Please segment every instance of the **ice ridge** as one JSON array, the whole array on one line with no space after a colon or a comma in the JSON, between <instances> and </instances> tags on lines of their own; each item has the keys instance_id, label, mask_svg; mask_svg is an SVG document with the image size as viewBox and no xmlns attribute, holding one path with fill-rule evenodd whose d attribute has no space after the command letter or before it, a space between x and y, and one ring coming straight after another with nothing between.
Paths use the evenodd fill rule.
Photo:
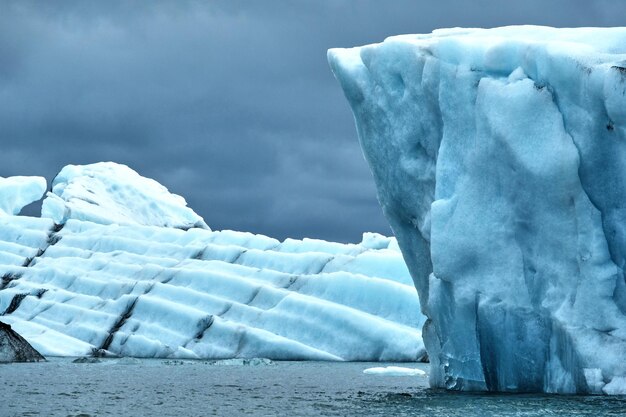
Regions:
<instances>
[{"instance_id":1,"label":"ice ridge","mask_svg":"<svg viewBox=\"0 0 626 417\"><path fill-rule=\"evenodd\" d=\"M394 239L367 233L360 244L342 244L312 239L279 241L265 236L233 231L212 231L196 228L186 230L151 226L101 224L73 219L57 226L51 219L16 216L0 217L0 316L45 356L111 355L141 357L210 359L263 357L280 360L306 360L415 361L423 358L425 353L420 330L425 318L419 313L419 302L409 274Z\"/></svg>"},{"instance_id":2,"label":"ice ridge","mask_svg":"<svg viewBox=\"0 0 626 417\"><path fill-rule=\"evenodd\" d=\"M126 165L110 162L101 162L88 165L69 165L63 168L53 180L52 190L48 192L42 206L42 217L52 218L56 224L63 224L69 219L84 220L104 224L115 224L171 227L186 229L197 227L209 229L204 220L189 207L183 197L169 192L166 187L152 179L143 177Z\"/></svg>"}]
</instances>

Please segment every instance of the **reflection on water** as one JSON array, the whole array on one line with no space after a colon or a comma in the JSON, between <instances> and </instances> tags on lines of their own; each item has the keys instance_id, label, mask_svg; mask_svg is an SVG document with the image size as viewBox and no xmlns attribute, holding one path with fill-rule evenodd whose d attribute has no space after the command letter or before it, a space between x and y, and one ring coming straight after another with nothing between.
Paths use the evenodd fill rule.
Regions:
<instances>
[{"instance_id":1,"label":"reflection on water","mask_svg":"<svg viewBox=\"0 0 626 417\"><path fill-rule=\"evenodd\" d=\"M201 361L125 360L105 360L100 363L72 363L72 359L54 359L48 363L0 365L0 416L25 415L59 416L140 415L186 416L192 415L255 415L418 416L626 416L626 397L591 397L528 395L461 394L427 389L427 379L421 377L389 377L362 374L363 369L381 364L363 363L285 362L270 364L259 362L240 364L231 362L224 364ZM410 366L428 370L426 365L414 364Z\"/></svg>"}]
</instances>

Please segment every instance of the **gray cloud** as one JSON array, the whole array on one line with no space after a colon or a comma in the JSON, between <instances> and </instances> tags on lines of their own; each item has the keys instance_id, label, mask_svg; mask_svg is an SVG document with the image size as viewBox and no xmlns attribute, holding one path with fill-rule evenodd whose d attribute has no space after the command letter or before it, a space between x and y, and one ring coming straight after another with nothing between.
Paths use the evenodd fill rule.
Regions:
<instances>
[{"instance_id":1,"label":"gray cloud","mask_svg":"<svg viewBox=\"0 0 626 417\"><path fill-rule=\"evenodd\" d=\"M184 196L212 227L254 231L281 238L306 236L345 241L357 241L363 231L390 232L378 206L373 183L359 148L350 110L328 68L324 54L329 47L358 45L378 41L392 34L428 32L438 27L463 26L492 26L527 23L560 26L606 26L624 24L626 9L619 0L502 2L493 0L425 2L421 1L232 1L111 2L87 1L47 2L0 2L0 143L2 147L0 175L44 175L50 180L62 166L108 160L124 163Z\"/></svg>"}]
</instances>

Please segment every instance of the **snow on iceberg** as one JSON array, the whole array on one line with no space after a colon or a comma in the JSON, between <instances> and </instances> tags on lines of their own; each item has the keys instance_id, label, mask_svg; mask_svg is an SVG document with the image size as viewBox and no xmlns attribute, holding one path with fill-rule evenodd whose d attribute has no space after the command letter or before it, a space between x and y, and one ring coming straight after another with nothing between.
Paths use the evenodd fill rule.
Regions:
<instances>
[{"instance_id":1,"label":"snow on iceberg","mask_svg":"<svg viewBox=\"0 0 626 417\"><path fill-rule=\"evenodd\" d=\"M170 193L165 187L154 180L143 177L127 166L111 162L102 162L89 165L69 165L63 168L53 181L52 191L47 194L42 207L42 217L52 218L57 224L63 224L69 219L79 219L104 224L113 224L159 226L187 229L195 227L209 229L204 220L189 207L183 197Z\"/></svg>"},{"instance_id":2,"label":"snow on iceberg","mask_svg":"<svg viewBox=\"0 0 626 417\"><path fill-rule=\"evenodd\" d=\"M424 327L424 338L431 363L430 385L455 390L535 391L566 393L601 393L616 392L626 374L626 66L626 28L557 29L525 26L490 29L442 29L427 35L409 35L387 38L383 43L350 49L331 49L327 55L332 69L340 82L354 113L361 146L372 170L383 210L393 229L419 293L423 311L429 317Z\"/></svg>"},{"instance_id":3,"label":"snow on iceberg","mask_svg":"<svg viewBox=\"0 0 626 417\"><path fill-rule=\"evenodd\" d=\"M46 191L47 185L46 178L34 176L14 176L4 178L0 176L0 216L9 215L16 215L21 211L23 207L40 199Z\"/></svg>"},{"instance_id":4,"label":"snow on iceberg","mask_svg":"<svg viewBox=\"0 0 626 417\"><path fill-rule=\"evenodd\" d=\"M197 228L185 230L152 226L106 225L71 219L60 225L47 218L1 217L0 225L0 316L42 353L49 356L115 355L141 357L212 359L261 357L282 360L377 360L416 361L425 355L420 329L425 319L419 312L419 301L400 252L395 249L395 239L367 233L361 244L342 244L311 239L278 241L264 236L232 231L211 231Z\"/></svg>"}]
</instances>

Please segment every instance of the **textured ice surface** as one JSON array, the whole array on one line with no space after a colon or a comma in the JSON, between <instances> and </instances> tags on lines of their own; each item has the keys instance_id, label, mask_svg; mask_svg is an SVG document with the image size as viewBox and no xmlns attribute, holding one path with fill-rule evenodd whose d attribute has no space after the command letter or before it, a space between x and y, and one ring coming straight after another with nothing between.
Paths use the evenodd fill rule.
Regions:
<instances>
[{"instance_id":1,"label":"textured ice surface","mask_svg":"<svg viewBox=\"0 0 626 417\"><path fill-rule=\"evenodd\" d=\"M42 207L42 217L52 218L57 224L63 224L69 219L84 220L104 224L144 225L171 227L185 229L196 227L209 229L204 220L189 207L183 197L171 193L155 180L143 177L127 166L111 162L101 162L85 166L68 165L59 172L52 183L52 191L48 193Z\"/></svg>"},{"instance_id":2,"label":"textured ice surface","mask_svg":"<svg viewBox=\"0 0 626 417\"><path fill-rule=\"evenodd\" d=\"M248 358L336 360L372 360L415 361L425 354L420 330L426 317L420 315L418 297L394 238L366 233L361 244L342 244L311 239L278 241L269 237L233 231L211 231L197 228L186 230L148 226L104 225L71 219L63 225L55 224L50 218L0 217L0 316L46 356L81 356L93 354L173 358Z\"/></svg>"},{"instance_id":3,"label":"textured ice surface","mask_svg":"<svg viewBox=\"0 0 626 417\"><path fill-rule=\"evenodd\" d=\"M419 292L424 313L429 317L423 332L431 363L430 385L458 390L530 391L573 393L612 393L626 374L626 289L624 272L626 247L626 28L557 29L542 27L507 27L487 30L473 29L438 30L432 34L391 37L379 44L350 49L329 50L329 62L353 109L361 146L373 172L382 208L391 224Z\"/></svg>"},{"instance_id":4,"label":"textured ice surface","mask_svg":"<svg viewBox=\"0 0 626 417\"><path fill-rule=\"evenodd\" d=\"M45 178L33 176L14 176L4 178L0 176L0 216L5 215L16 215L27 205L42 198L46 191L47 185Z\"/></svg>"}]
</instances>

